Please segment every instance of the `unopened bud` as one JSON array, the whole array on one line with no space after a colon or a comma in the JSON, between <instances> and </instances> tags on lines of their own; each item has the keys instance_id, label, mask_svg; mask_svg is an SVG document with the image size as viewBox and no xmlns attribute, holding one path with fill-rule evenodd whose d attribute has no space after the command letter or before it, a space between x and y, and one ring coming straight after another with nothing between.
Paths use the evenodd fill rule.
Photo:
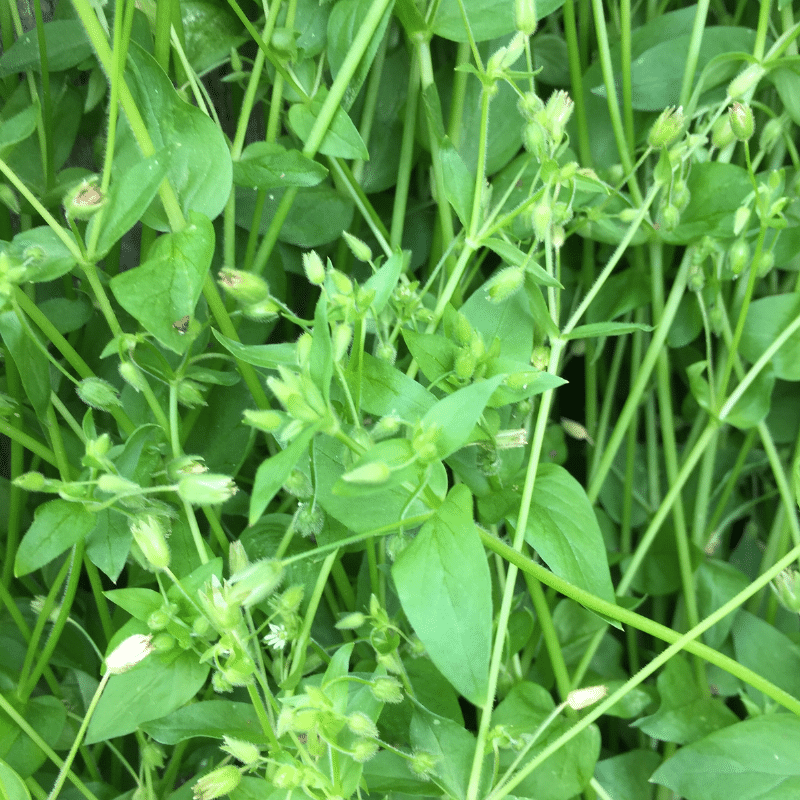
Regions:
<instances>
[{"instance_id":1,"label":"unopened bud","mask_svg":"<svg viewBox=\"0 0 800 800\"><path fill-rule=\"evenodd\" d=\"M302 260L305 273L309 282L315 285L321 285L325 279L325 269L321 259L315 251L310 251L303 254Z\"/></svg>"},{"instance_id":2,"label":"unopened bud","mask_svg":"<svg viewBox=\"0 0 800 800\"><path fill-rule=\"evenodd\" d=\"M372 254L371 250L365 242L346 231L342 234L349 248L356 259L364 263L372 263Z\"/></svg>"},{"instance_id":3,"label":"unopened bud","mask_svg":"<svg viewBox=\"0 0 800 800\"><path fill-rule=\"evenodd\" d=\"M736 139L743 142L749 140L752 136L754 132L754 118L752 110L748 104L736 102L729 108L729 116L732 133Z\"/></svg>"},{"instance_id":4,"label":"unopened bud","mask_svg":"<svg viewBox=\"0 0 800 800\"><path fill-rule=\"evenodd\" d=\"M342 479L347 483L366 486L384 484L391 476L391 468L384 462L377 461L368 463L349 471L342 475Z\"/></svg>"},{"instance_id":5,"label":"unopened bud","mask_svg":"<svg viewBox=\"0 0 800 800\"><path fill-rule=\"evenodd\" d=\"M370 689L374 697L381 702L395 704L402 702L403 698L403 694L401 684L394 678L388 676L384 676L373 679Z\"/></svg>"},{"instance_id":6,"label":"unopened bud","mask_svg":"<svg viewBox=\"0 0 800 800\"><path fill-rule=\"evenodd\" d=\"M252 765L257 763L260 757L260 750L258 746L250 742L244 741L224 734L223 739L224 743L221 747L222 750L228 753L242 763L246 765Z\"/></svg>"},{"instance_id":7,"label":"unopened bud","mask_svg":"<svg viewBox=\"0 0 800 800\"><path fill-rule=\"evenodd\" d=\"M711 141L713 146L721 150L727 147L735 141L735 136L732 129L729 115L723 115L713 124L711 135Z\"/></svg>"},{"instance_id":8,"label":"unopened bud","mask_svg":"<svg viewBox=\"0 0 800 800\"><path fill-rule=\"evenodd\" d=\"M351 612L340 619L335 625L336 628L340 630L354 630L362 626L366 621L366 616L360 612Z\"/></svg>"},{"instance_id":9,"label":"unopened bud","mask_svg":"<svg viewBox=\"0 0 800 800\"><path fill-rule=\"evenodd\" d=\"M739 237L731 246L728 253L729 266L731 271L734 275L740 275L750 261L750 247L743 237Z\"/></svg>"},{"instance_id":10,"label":"unopened bud","mask_svg":"<svg viewBox=\"0 0 800 800\"><path fill-rule=\"evenodd\" d=\"M130 361L122 361L119 366L118 370L122 378L138 392L145 390L148 386L146 379L140 369Z\"/></svg>"},{"instance_id":11,"label":"unopened bud","mask_svg":"<svg viewBox=\"0 0 800 800\"><path fill-rule=\"evenodd\" d=\"M663 147L669 147L681 134L685 120L682 107L675 108L671 107L664 110L653 125L648 136L648 145L654 149L659 149Z\"/></svg>"},{"instance_id":12,"label":"unopened bud","mask_svg":"<svg viewBox=\"0 0 800 800\"><path fill-rule=\"evenodd\" d=\"M345 323L339 323L334 326L332 332L332 339L333 361L338 362L346 355L352 336L352 330L351 326Z\"/></svg>"},{"instance_id":13,"label":"unopened bud","mask_svg":"<svg viewBox=\"0 0 800 800\"><path fill-rule=\"evenodd\" d=\"M80 381L76 387L76 392L82 401L93 408L100 410L107 411L114 407L119 407L121 405L116 388L108 382L98 377L89 377Z\"/></svg>"},{"instance_id":14,"label":"unopened bud","mask_svg":"<svg viewBox=\"0 0 800 800\"><path fill-rule=\"evenodd\" d=\"M594 704L606 696L608 692L607 687L603 685L596 685L598 686L587 687L570 692L567 698L567 704L574 710L580 710Z\"/></svg>"},{"instance_id":15,"label":"unopened bud","mask_svg":"<svg viewBox=\"0 0 800 800\"><path fill-rule=\"evenodd\" d=\"M791 569L787 569L777 575L770 585L773 591L777 596L781 603L785 608L793 613L800 613L800 574L797 570Z\"/></svg>"},{"instance_id":16,"label":"unopened bud","mask_svg":"<svg viewBox=\"0 0 800 800\"><path fill-rule=\"evenodd\" d=\"M265 559L253 563L231 576L229 582L231 588L228 594L229 602L248 608L262 601L276 590L283 578L283 567L280 561L273 559Z\"/></svg>"},{"instance_id":17,"label":"unopened bud","mask_svg":"<svg viewBox=\"0 0 800 800\"><path fill-rule=\"evenodd\" d=\"M184 500L194 505L213 505L225 502L237 492L237 487L229 476L211 473L188 475L180 479L177 489L179 496Z\"/></svg>"},{"instance_id":18,"label":"unopened bud","mask_svg":"<svg viewBox=\"0 0 800 800\"><path fill-rule=\"evenodd\" d=\"M526 36L532 36L536 31L538 23L536 4L536 0L515 0L514 11L515 26L518 31Z\"/></svg>"},{"instance_id":19,"label":"unopened bud","mask_svg":"<svg viewBox=\"0 0 800 800\"><path fill-rule=\"evenodd\" d=\"M121 642L105 659L107 670L113 674L120 674L126 672L145 658L153 651L152 642L152 635L134 634Z\"/></svg>"},{"instance_id":20,"label":"unopened bud","mask_svg":"<svg viewBox=\"0 0 800 800\"><path fill-rule=\"evenodd\" d=\"M503 301L509 298L521 288L524 282L524 270L519 267L509 267L502 270L493 278L488 287L488 298L491 302L498 303Z\"/></svg>"},{"instance_id":21,"label":"unopened bud","mask_svg":"<svg viewBox=\"0 0 800 800\"><path fill-rule=\"evenodd\" d=\"M227 268L221 270L218 275L220 283L227 294L244 304L251 304L260 302L269 296L269 287L266 281L258 275L250 272Z\"/></svg>"},{"instance_id":22,"label":"unopened bud","mask_svg":"<svg viewBox=\"0 0 800 800\"><path fill-rule=\"evenodd\" d=\"M548 131L552 140L556 143L560 142L564 132L565 127L571 116L574 109L574 104L566 91L560 90L553 93L548 100L545 109L545 115L547 122Z\"/></svg>"},{"instance_id":23,"label":"unopened bud","mask_svg":"<svg viewBox=\"0 0 800 800\"><path fill-rule=\"evenodd\" d=\"M239 784L241 780L241 772L236 766L229 764L220 767L199 779L192 787L194 800L212 800L230 794Z\"/></svg>"},{"instance_id":24,"label":"unopened bud","mask_svg":"<svg viewBox=\"0 0 800 800\"><path fill-rule=\"evenodd\" d=\"M166 541L166 533L159 519L151 514L134 521L130 527L134 540L139 547L146 560L154 570L159 571L168 567L170 562L170 550Z\"/></svg>"}]
</instances>

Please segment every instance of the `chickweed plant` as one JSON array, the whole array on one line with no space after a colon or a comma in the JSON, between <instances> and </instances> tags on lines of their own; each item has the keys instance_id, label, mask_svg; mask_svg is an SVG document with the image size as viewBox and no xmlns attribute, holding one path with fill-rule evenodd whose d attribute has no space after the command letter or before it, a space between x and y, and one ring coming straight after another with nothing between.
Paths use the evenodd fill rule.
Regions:
<instances>
[{"instance_id":1,"label":"chickweed plant","mask_svg":"<svg viewBox=\"0 0 800 800\"><path fill-rule=\"evenodd\" d=\"M2 563L0 573L0 793L11 800L370 799L421 797L480 800L797 798L800 791L800 522L800 156L799 20L793 2L534 0L60 0L51 6L0 1L0 391Z\"/></svg>"}]
</instances>

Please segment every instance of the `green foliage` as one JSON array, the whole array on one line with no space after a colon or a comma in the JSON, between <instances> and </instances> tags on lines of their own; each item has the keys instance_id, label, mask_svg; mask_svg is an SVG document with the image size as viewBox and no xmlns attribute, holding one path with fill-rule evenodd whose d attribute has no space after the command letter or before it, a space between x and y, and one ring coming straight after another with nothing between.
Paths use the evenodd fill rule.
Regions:
<instances>
[{"instance_id":1,"label":"green foliage","mask_svg":"<svg viewBox=\"0 0 800 800\"><path fill-rule=\"evenodd\" d=\"M185 0L118 7L75 0L21 19L14 3L3 12L0 75L0 557L0 794L5 797L265 798L445 797L460 800L686 797L794 797L798 794L800 478L800 364L797 13L791 3L565 3L561 0L303 0L268 5Z\"/></svg>"}]
</instances>

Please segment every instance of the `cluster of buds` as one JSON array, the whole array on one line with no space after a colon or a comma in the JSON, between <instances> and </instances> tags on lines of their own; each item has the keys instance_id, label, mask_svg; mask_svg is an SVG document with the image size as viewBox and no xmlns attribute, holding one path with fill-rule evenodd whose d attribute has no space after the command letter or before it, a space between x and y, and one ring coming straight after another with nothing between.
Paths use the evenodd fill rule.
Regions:
<instances>
[{"instance_id":1,"label":"cluster of buds","mask_svg":"<svg viewBox=\"0 0 800 800\"><path fill-rule=\"evenodd\" d=\"M561 144L564 137L566 126L573 112L574 103L564 90L553 92L545 105L534 93L528 93L520 100L518 107L526 122L523 132L523 141L525 148L541 162L552 156Z\"/></svg>"},{"instance_id":2,"label":"cluster of buds","mask_svg":"<svg viewBox=\"0 0 800 800\"><path fill-rule=\"evenodd\" d=\"M325 430L333 431L337 424L332 412L326 403L320 390L305 369L298 373L278 365L279 377L269 377L267 383L273 394L283 407L294 424L292 431L284 430L284 437L290 439L307 425L322 421Z\"/></svg>"},{"instance_id":3,"label":"cluster of buds","mask_svg":"<svg viewBox=\"0 0 800 800\"><path fill-rule=\"evenodd\" d=\"M219 283L227 294L236 300L243 314L249 318L260 321L267 321L275 317L280 313L281 309L277 302L271 297L268 283L258 275L249 272L226 268L219 272Z\"/></svg>"},{"instance_id":4,"label":"cluster of buds","mask_svg":"<svg viewBox=\"0 0 800 800\"><path fill-rule=\"evenodd\" d=\"M461 312L457 312L448 323L450 337L458 347L453 364L453 375L447 380L455 389L465 385L471 381L482 378L485 374L489 360L497 356L499 352L499 343L494 343L488 351L479 332L475 330L467 319ZM494 285L489 288L490 297ZM498 277L503 275L504 270L499 273ZM499 293L494 296L499 297Z\"/></svg>"},{"instance_id":5,"label":"cluster of buds","mask_svg":"<svg viewBox=\"0 0 800 800\"><path fill-rule=\"evenodd\" d=\"M392 299L399 323L410 321L422 324L426 324L432 320L432 311L423 305L418 280L406 283L401 283L395 288Z\"/></svg>"}]
</instances>

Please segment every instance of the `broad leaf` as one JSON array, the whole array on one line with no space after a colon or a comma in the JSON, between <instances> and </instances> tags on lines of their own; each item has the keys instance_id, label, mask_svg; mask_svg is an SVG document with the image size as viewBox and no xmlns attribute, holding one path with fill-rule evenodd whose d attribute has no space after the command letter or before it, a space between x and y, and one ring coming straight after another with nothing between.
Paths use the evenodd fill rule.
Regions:
<instances>
[{"instance_id":1,"label":"broad leaf","mask_svg":"<svg viewBox=\"0 0 800 800\"><path fill-rule=\"evenodd\" d=\"M752 363L756 361L785 329L800 316L800 293L791 293L768 296L755 300L749 306L740 344L740 350L744 358ZM776 377L782 380L795 381L800 380L800 331L793 334L773 356L770 361Z\"/></svg>"},{"instance_id":2,"label":"broad leaf","mask_svg":"<svg viewBox=\"0 0 800 800\"><path fill-rule=\"evenodd\" d=\"M268 743L267 739L260 727L257 716L251 704L224 700L200 701L176 710L162 718L146 723L141 726L146 733L162 744L171 745L196 737L203 737L220 739L225 735L256 743Z\"/></svg>"},{"instance_id":3,"label":"broad leaf","mask_svg":"<svg viewBox=\"0 0 800 800\"><path fill-rule=\"evenodd\" d=\"M317 151L325 155L350 159L369 160L369 153L357 129L343 108L338 107ZM307 104L295 104L290 108L288 116L289 123L293 131L303 142L307 141L321 111L326 92L322 90Z\"/></svg>"},{"instance_id":4,"label":"broad leaf","mask_svg":"<svg viewBox=\"0 0 800 800\"><path fill-rule=\"evenodd\" d=\"M463 696L479 707L487 701L489 663L492 635L492 614L491 583L485 554L471 515L471 496L465 486L459 485L452 489L444 503L397 559L392 570L403 610L437 668Z\"/></svg>"},{"instance_id":5,"label":"broad leaf","mask_svg":"<svg viewBox=\"0 0 800 800\"><path fill-rule=\"evenodd\" d=\"M328 170L322 165L297 150L288 150L278 143L272 142L256 142L245 148L239 160L233 163L233 181L238 185L264 190L292 186L316 186L328 175Z\"/></svg>"},{"instance_id":6,"label":"broad leaf","mask_svg":"<svg viewBox=\"0 0 800 800\"><path fill-rule=\"evenodd\" d=\"M65 71L93 56L93 49L87 37L83 24L77 18L68 20L52 20L44 24L43 29L47 54L46 66L49 72ZM39 31L35 28L21 35L5 52L0 59L0 79L29 70L40 72L42 66L39 43Z\"/></svg>"}]
</instances>

